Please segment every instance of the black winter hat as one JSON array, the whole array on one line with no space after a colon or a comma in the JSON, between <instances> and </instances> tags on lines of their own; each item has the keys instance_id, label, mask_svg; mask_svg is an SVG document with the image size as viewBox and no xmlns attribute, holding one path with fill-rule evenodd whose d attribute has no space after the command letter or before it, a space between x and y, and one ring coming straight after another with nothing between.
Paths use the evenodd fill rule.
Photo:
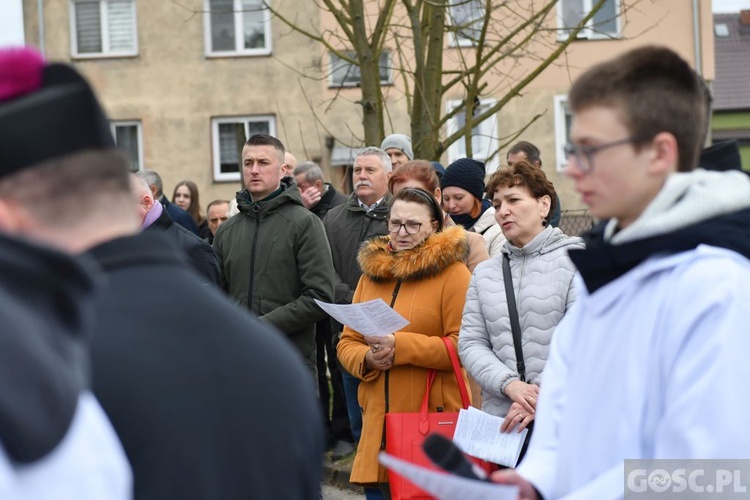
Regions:
<instances>
[{"instance_id":1,"label":"black winter hat","mask_svg":"<svg viewBox=\"0 0 750 500\"><path fill-rule=\"evenodd\" d=\"M88 149L110 149L116 146L106 117L86 80L71 66L63 64L47 64L32 48L0 50L0 178L43 161Z\"/></svg>"},{"instance_id":2,"label":"black winter hat","mask_svg":"<svg viewBox=\"0 0 750 500\"><path fill-rule=\"evenodd\" d=\"M484 181L485 173L485 164L479 161L468 158L461 158L450 164L442 175L440 183L442 190L450 186L455 186L466 190L479 200L482 199L485 187Z\"/></svg>"}]
</instances>

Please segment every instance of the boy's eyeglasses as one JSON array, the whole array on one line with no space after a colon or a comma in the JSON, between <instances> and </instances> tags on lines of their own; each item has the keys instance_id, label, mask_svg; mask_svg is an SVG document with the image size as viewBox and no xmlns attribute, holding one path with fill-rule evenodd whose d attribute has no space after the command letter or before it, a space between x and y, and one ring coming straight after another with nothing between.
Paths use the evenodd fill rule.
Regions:
<instances>
[{"instance_id":1,"label":"boy's eyeglasses","mask_svg":"<svg viewBox=\"0 0 750 500\"><path fill-rule=\"evenodd\" d=\"M629 137L624 139L595 146L582 146L569 143L564 146L564 155L569 162L571 157L575 158L576 164L581 172L586 173L590 173L594 167L593 158L595 154L603 150L622 145L632 143L639 143L649 139L641 137Z\"/></svg>"}]
</instances>

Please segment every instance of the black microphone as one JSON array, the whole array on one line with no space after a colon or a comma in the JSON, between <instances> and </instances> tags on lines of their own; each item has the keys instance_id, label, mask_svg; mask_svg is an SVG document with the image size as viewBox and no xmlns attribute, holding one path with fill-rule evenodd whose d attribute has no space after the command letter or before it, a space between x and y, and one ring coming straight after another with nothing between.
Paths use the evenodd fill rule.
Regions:
<instances>
[{"instance_id":1,"label":"black microphone","mask_svg":"<svg viewBox=\"0 0 750 500\"><path fill-rule=\"evenodd\" d=\"M446 471L461 477L478 480L486 481L490 481L483 470L468 460L457 446L449 439L439 434L434 433L427 436L423 445L423 449L425 453L436 466Z\"/></svg>"}]
</instances>

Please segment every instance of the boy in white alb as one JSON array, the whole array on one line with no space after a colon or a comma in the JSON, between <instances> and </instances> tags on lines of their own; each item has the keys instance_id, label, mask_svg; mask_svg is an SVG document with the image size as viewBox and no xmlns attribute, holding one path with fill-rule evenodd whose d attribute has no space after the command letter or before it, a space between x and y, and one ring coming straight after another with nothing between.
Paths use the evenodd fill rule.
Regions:
<instances>
[{"instance_id":1,"label":"boy in white alb","mask_svg":"<svg viewBox=\"0 0 750 500\"><path fill-rule=\"evenodd\" d=\"M750 179L741 172L723 173L695 170L705 133L707 103L702 84L687 63L669 49L645 46L593 67L576 81L568 97L573 117L566 171L594 217L605 220L587 239L587 249L569 252L577 267L578 300L555 331L538 404L535 432L525 459L515 471L500 471L493 476L494 481L521 486L521 498L611 499L624 497L624 459L681 459L750 458L750 437L746 423L750 403L744 395L750 381L750 338L746 327L750 311Z\"/></svg>"}]
</instances>

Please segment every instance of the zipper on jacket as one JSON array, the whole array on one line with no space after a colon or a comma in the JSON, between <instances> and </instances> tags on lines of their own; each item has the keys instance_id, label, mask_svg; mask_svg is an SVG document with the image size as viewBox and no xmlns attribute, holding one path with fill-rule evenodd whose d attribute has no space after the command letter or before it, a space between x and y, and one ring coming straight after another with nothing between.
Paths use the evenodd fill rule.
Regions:
<instances>
[{"instance_id":1,"label":"zipper on jacket","mask_svg":"<svg viewBox=\"0 0 750 500\"><path fill-rule=\"evenodd\" d=\"M256 252L260 222L260 207L258 203L254 203L252 209L255 215L256 222L252 246L251 255L249 283L248 298L248 309L253 310L254 290L254 269ZM257 313L260 314L260 309Z\"/></svg>"},{"instance_id":2,"label":"zipper on jacket","mask_svg":"<svg viewBox=\"0 0 750 500\"><path fill-rule=\"evenodd\" d=\"M385 371L385 378L384 382L385 392L385 414L389 413L389 375L390 369ZM402 279L398 279L394 289L392 293L392 299L390 305L391 308L393 308L399 292L402 283ZM386 444L386 427L385 418L384 416L383 429L381 443L381 450L385 450Z\"/></svg>"},{"instance_id":3,"label":"zipper on jacket","mask_svg":"<svg viewBox=\"0 0 750 500\"><path fill-rule=\"evenodd\" d=\"M359 242L361 243L364 241L365 237L368 233L369 229L369 226L371 222L371 219L366 213L365 218L365 224L362 225L362 229L360 234L359 237Z\"/></svg>"}]
</instances>

